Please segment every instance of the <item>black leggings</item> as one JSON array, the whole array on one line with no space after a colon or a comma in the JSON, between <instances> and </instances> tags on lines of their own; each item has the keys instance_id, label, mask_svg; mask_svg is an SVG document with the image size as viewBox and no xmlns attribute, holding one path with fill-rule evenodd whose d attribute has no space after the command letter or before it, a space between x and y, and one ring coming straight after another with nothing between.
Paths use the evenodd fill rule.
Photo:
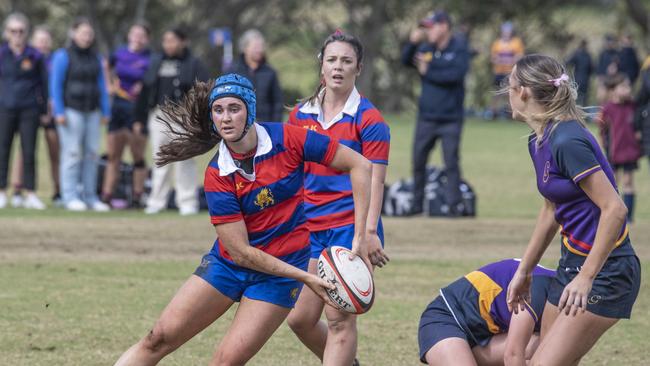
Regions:
<instances>
[{"instance_id":1,"label":"black leggings","mask_svg":"<svg viewBox=\"0 0 650 366\"><path fill-rule=\"evenodd\" d=\"M35 191L36 145L37 135L39 124L39 115L38 110L34 108L16 109L4 109L0 108L0 190L5 190L7 186L10 154L14 135L18 131L20 134L24 173L23 182L23 186L26 190Z\"/></svg>"}]
</instances>

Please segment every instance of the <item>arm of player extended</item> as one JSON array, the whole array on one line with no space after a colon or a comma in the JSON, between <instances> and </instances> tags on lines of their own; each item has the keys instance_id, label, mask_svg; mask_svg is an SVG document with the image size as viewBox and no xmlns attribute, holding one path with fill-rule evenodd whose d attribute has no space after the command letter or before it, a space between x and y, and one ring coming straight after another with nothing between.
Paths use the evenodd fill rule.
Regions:
<instances>
[{"instance_id":1,"label":"arm of player extended","mask_svg":"<svg viewBox=\"0 0 650 366\"><path fill-rule=\"evenodd\" d=\"M535 324L535 320L526 310L512 315L507 335L504 353L504 366L526 366L527 350L530 351L528 356L532 356L537 346L537 335L533 335ZM534 336L534 346L529 350L528 344Z\"/></svg>"},{"instance_id":2,"label":"arm of player extended","mask_svg":"<svg viewBox=\"0 0 650 366\"><path fill-rule=\"evenodd\" d=\"M532 278L532 271L539 262L543 254L558 231L559 225L555 220L554 213L555 207L553 203L546 199L540 210L533 233L515 275L508 288L508 305L515 313L525 308L525 303L522 301L530 298L529 289L530 282ZM520 287L520 282L514 279L522 279L527 278L528 286Z\"/></svg>"},{"instance_id":3,"label":"arm of player extended","mask_svg":"<svg viewBox=\"0 0 650 366\"><path fill-rule=\"evenodd\" d=\"M614 248L622 228L626 221L627 209L625 205L603 171L599 170L579 182L581 188L600 210L601 212L593 245L579 273L580 276L584 275L593 280L600 271L603 265L610 253Z\"/></svg>"},{"instance_id":4,"label":"arm of player extended","mask_svg":"<svg viewBox=\"0 0 650 366\"><path fill-rule=\"evenodd\" d=\"M342 144L339 144L336 151L333 159L329 166L337 170L349 172L351 181L354 205L354 215L355 219L354 228L354 235L352 251L367 260L367 249L365 246L365 237L366 225L370 203L370 190L372 178L372 165L370 161L355 151Z\"/></svg>"},{"instance_id":5,"label":"arm of player extended","mask_svg":"<svg viewBox=\"0 0 650 366\"><path fill-rule=\"evenodd\" d=\"M302 270L279 259L249 244L246 226L243 219L235 222L219 224L215 225L216 232L221 242L233 260L237 265L257 271L281 277L291 278L300 281L307 285L322 298L327 303L333 305L325 292L325 289L335 289L334 285L328 283L317 276Z\"/></svg>"}]
</instances>

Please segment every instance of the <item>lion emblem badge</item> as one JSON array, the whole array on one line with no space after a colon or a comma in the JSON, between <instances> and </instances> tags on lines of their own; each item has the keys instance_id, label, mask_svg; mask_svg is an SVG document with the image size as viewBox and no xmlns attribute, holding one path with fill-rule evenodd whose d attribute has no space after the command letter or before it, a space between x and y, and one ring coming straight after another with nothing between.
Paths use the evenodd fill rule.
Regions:
<instances>
[{"instance_id":1,"label":"lion emblem badge","mask_svg":"<svg viewBox=\"0 0 650 366\"><path fill-rule=\"evenodd\" d=\"M273 195L270 189L268 188L263 188L257 195L254 204L260 208L261 209L263 209L272 205L275 203Z\"/></svg>"}]
</instances>

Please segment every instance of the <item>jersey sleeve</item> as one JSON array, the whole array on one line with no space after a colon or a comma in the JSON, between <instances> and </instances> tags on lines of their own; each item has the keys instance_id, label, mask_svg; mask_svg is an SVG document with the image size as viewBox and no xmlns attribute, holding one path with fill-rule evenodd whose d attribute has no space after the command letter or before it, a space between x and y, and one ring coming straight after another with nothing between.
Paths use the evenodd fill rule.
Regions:
<instances>
[{"instance_id":1,"label":"jersey sleeve","mask_svg":"<svg viewBox=\"0 0 650 366\"><path fill-rule=\"evenodd\" d=\"M552 153L558 167L563 174L571 179L576 183L596 172L602 169L595 155L594 147L583 133L580 134L572 133L573 134L562 136L552 143Z\"/></svg>"},{"instance_id":2,"label":"jersey sleeve","mask_svg":"<svg viewBox=\"0 0 650 366\"><path fill-rule=\"evenodd\" d=\"M333 159L338 146L338 141L327 136L307 129L289 125L285 126L286 141L290 148L300 152L304 160L318 163L324 165L330 165Z\"/></svg>"},{"instance_id":3,"label":"jersey sleeve","mask_svg":"<svg viewBox=\"0 0 650 366\"><path fill-rule=\"evenodd\" d=\"M390 129L388 125L384 120L380 112L377 109L373 108L365 111L363 114L360 133L362 146L362 155L375 164L380 164L387 165L388 161L390 145Z\"/></svg>"},{"instance_id":4,"label":"jersey sleeve","mask_svg":"<svg viewBox=\"0 0 650 366\"><path fill-rule=\"evenodd\" d=\"M236 196L234 184L230 176L220 176L218 170L212 167L208 167L205 174L204 183L205 194L212 225L235 222L243 220L243 216L240 203Z\"/></svg>"}]
</instances>

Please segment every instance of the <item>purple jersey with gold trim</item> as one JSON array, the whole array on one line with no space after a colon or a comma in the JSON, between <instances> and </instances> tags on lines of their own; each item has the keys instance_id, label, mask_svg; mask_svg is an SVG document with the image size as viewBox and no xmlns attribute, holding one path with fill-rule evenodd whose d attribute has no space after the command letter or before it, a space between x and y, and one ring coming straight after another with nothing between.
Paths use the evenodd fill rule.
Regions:
<instances>
[{"instance_id":1,"label":"purple jersey with gold trim","mask_svg":"<svg viewBox=\"0 0 650 366\"><path fill-rule=\"evenodd\" d=\"M509 328L512 315L508 308L506 299L508 287L520 263L519 259L508 259L486 265L466 275L440 290L441 296L459 324L468 335L478 344L482 346L486 345L492 335L507 332ZM531 302L526 304L526 309L535 322L535 331L540 331L542 314L548 295L548 290L551 280L556 276L554 271L538 265L532 270L531 297Z\"/></svg>"},{"instance_id":2,"label":"purple jersey with gold trim","mask_svg":"<svg viewBox=\"0 0 650 366\"><path fill-rule=\"evenodd\" d=\"M538 190L545 198L555 204L555 220L561 225L562 255L560 265L565 266L582 264L593 246L601 211L579 186L579 182L598 171L603 171L612 185L616 190L616 184L613 172L606 158L592 134L578 122L574 120L548 125L539 143L533 134L529 139L528 145L536 173ZM627 222L622 228L610 257L630 255L634 253L628 237L628 227Z\"/></svg>"}]
</instances>

